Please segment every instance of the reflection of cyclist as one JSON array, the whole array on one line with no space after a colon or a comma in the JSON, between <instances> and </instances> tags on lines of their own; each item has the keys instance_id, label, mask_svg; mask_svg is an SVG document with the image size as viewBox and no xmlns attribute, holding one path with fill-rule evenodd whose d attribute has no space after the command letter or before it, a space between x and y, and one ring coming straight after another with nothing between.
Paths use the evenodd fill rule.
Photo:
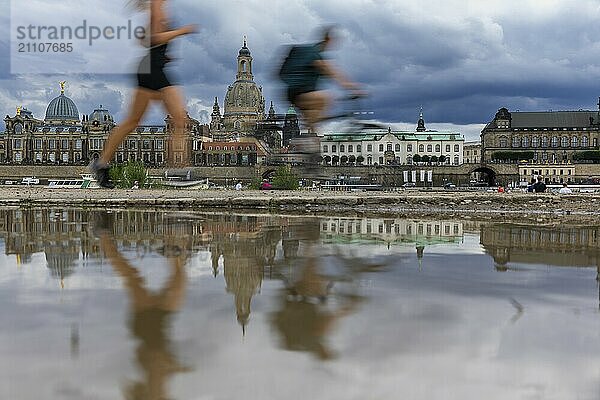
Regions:
<instances>
[{"instance_id":1,"label":"reflection of cyclist","mask_svg":"<svg viewBox=\"0 0 600 400\"><path fill-rule=\"evenodd\" d=\"M317 90L319 79L323 76L334 78L342 87L353 91L356 95L360 94L358 85L350 81L335 67L331 61L325 59L322 53L331 47L335 39L332 28L325 28L320 41L314 44L293 46L290 51L280 70L280 77L287 86L287 99L299 109L311 132L316 132L318 122L322 120L331 103L330 97L325 91Z\"/></svg>"},{"instance_id":2,"label":"reflection of cyclist","mask_svg":"<svg viewBox=\"0 0 600 400\"><path fill-rule=\"evenodd\" d=\"M168 112L173 118L174 130L172 144L168 146L169 154L168 160L171 165L185 165L188 161L186 155L174 154L174 147L185 153L185 143L184 132L186 115L183 95L178 87L173 84L166 73L165 68L169 60L167 53L168 44L177 37L195 32L197 28L194 24L175 29L169 29L167 22L167 17L164 7L166 0L131 0L137 7L150 13L150 27L151 33L149 39L150 48L146 57L141 61L137 76L137 85L129 115L122 124L113 129L107 140L101 156L90 164L90 168L95 175L99 185L106 188L114 188L109 176L109 165L118 147L140 122L151 100L160 100L165 106Z\"/></svg>"},{"instance_id":3,"label":"reflection of cyclist","mask_svg":"<svg viewBox=\"0 0 600 400\"><path fill-rule=\"evenodd\" d=\"M281 292L279 310L272 314L271 321L282 339L281 346L287 350L308 352L322 360L332 359L335 354L328 344L327 337L331 334L339 320L354 312L361 300L358 296L352 296L340 294L334 295L336 299L333 306L325 303L330 296L334 281L323 273L321 263L315 248L320 235L320 221L316 219L304 219L301 224L291 224L283 236L282 241L286 262L287 275L281 275L287 288ZM291 262L298 258L301 262L290 269Z\"/></svg>"},{"instance_id":4,"label":"reflection of cyclist","mask_svg":"<svg viewBox=\"0 0 600 400\"><path fill-rule=\"evenodd\" d=\"M168 282L160 293L151 293L145 286L143 277L121 254L117 248L114 239L106 232L100 235L100 242L104 252L111 262L115 270L123 279L131 301L130 322L130 330L138 341L137 353L137 361L145 375L145 379L131 384L126 391L126 399L131 400L161 400L167 398L167 390L166 385L170 376L178 372L189 371L186 367L181 365L174 354L169 336L171 320L182 304L185 292L186 280L184 265L186 256L178 246L165 246L165 254L171 262L172 273Z\"/></svg>"}]
</instances>

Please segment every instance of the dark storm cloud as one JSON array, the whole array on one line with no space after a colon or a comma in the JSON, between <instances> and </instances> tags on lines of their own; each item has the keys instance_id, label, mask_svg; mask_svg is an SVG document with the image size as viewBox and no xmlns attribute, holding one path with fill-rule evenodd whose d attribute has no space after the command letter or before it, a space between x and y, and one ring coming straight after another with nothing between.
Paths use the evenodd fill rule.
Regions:
<instances>
[{"instance_id":1,"label":"dark storm cloud","mask_svg":"<svg viewBox=\"0 0 600 400\"><path fill-rule=\"evenodd\" d=\"M420 105L424 107L428 126L445 123L460 125L485 124L501 106L513 110L594 109L600 91L596 82L600 81L600 26L596 23L600 16L600 6L593 0L579 0L576 7L567 0L475 1L452 1L360 0L332 1L301 0L282 2L227 0L200 4L191 0L172 0L174 24L200 23L200 33L179 40L173 51L178 78L185 86L189 110L193 117L204 120L210 112L214 98L218 96L221 107L227 87L235 79L237 54L245 34L254 59L254 79L262 86L267 102L275 99L278 111L285 110L273 72L278 67L282 45L312 40L315 28L332 22L339 26L342 38L337 49L331 55L347 74L364 85L372 96L361 105L374 113L377 119L390 123L415 123ZM121 76L70 77L74 98L82 112L89 112L99 104L107 105L121 120L126 112L131 80ZM7 113L26 94L38 108L50 97L39 88L59 79L34 75L8 78L3 74L7 61L0 61L0 98ZM150 120L161 122L164 111L155 108L149 115ZM6 47L0 36L0 49L6 54ZM8 31L1 27L0 34Z\"/></svg>"}]
</instances>

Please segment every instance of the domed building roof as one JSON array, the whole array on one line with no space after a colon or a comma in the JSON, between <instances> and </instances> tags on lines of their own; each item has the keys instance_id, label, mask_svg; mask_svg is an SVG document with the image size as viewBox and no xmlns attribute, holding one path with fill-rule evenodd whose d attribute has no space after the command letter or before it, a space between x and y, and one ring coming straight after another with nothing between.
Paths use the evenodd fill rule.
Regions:
<instances>
[{"instance_id":1,"label":"domed building roof","mask_svg":"<svg viewBox=\"0 0 600 400\"><path fill-rule=\"evenodd\" d=\"M244 35L243 46L239 52L239 56L244 57L251 57L251 53L248 47L247 46L247 40L245 36Z\"/></svg>"},{"instance_id":2,"label":"domed building roof","mask_svg":"<svg viewBox=\"0 0 600 400\"><path fill-rule=\"evenodd\" d=\"M58 121L79 121L79 112L77 107L73 101L62 92L61 95L53 99L49 104L47 108L45 117L45 121L57 120Z\"/></svg>"},{"instance_id":3,"label":"domed building roof","mask_svg":"<svg viewBox=\"0 0 600 400\"><path fill-rule=\"evenodd\" d=\"M225 98L225 114L239 112L256 113L260 110L264 110L264 98L261 89L254 82L248 81L237 81L230 86L229 85Z\"/></svg>"},{"instance_id":4,"label":"domed building roof","mask_svg":"<svg viewBox=\"0 0 600 400\"><path fill-rule=\"evenodd\" d=\"M261 87L256 84L252 73L252 58L245 39L244 44L238 55L238 65L236 79L234 83L228 87L225 97L223 120L224 127L229 130L244 131L250 131L254 129L256 122L264 118L265 102Z\"/></svg>"},{"instance_id":5,"label":"domed building roof","mask_svg":"<svg viewBox=\"0 0 600 400\"><path fill-rule=\"evenodd\" d=\"M113 121L113 117L112 116L107 109L103 108L102 104L100 107L94 110L89 116L89 121L92 122L96 121L100 123L108 122L112 122Z\"/></svg>"},{"instance_id":6,"label":"domed building roof","mask_svg":"<svg viewBox=\"0 0 600 400\"><path fill-rule=\"evenodd\" d=\"M239 54L239 56L244 56L248 57L251 56L251 52L250 51L246 45L246 43L244 43L244 46L240 49Z\"/></svg>"}]
</instances>

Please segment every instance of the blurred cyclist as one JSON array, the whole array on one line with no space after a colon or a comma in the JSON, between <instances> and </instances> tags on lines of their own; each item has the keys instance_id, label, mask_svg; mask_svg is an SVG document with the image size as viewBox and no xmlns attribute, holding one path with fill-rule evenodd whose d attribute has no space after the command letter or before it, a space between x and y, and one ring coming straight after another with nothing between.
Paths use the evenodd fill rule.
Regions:
<instances>
[{"instance_id":1,"label":"blurred cyclist","mask_svg":"<svg viewBox=\"0 0 600 400\"><path fill-rule=\"evenodd\" d=\"M358 85L349 80L335 67L331 61L325 59L322 54L334 44L336 38L332 26L323 30L320 41L312 44L293 46L281 67L279 75L287 87L287 100L299 109L311 133L316 133L317 124L326 117L326 112L332 103L330 97L325 90L317 90L319 80L323 76L336 80L343 88L352 91L354 95L364 95Z\"/></svg>"}]
</instances>

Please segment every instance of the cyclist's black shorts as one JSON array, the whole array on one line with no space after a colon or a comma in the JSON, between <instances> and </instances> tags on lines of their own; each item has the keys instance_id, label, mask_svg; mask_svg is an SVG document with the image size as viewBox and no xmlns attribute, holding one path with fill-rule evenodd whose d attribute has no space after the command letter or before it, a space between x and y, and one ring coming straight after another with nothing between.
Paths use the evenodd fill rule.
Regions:
<instances>
[{"instance_id":1,"label":"cyclist's black shorts","mask_svg":"<svg viewBox=\"0 0 600 400\"><path fill-rule=\"evenodd\" d=\"M296 101L298 97L299 96L306 93L314 92L317 89L314 87L304 86L306 87L288 87L287 92L287 100L291 103L295 105L296 105Z\"/></svg>"}]
</instances>

